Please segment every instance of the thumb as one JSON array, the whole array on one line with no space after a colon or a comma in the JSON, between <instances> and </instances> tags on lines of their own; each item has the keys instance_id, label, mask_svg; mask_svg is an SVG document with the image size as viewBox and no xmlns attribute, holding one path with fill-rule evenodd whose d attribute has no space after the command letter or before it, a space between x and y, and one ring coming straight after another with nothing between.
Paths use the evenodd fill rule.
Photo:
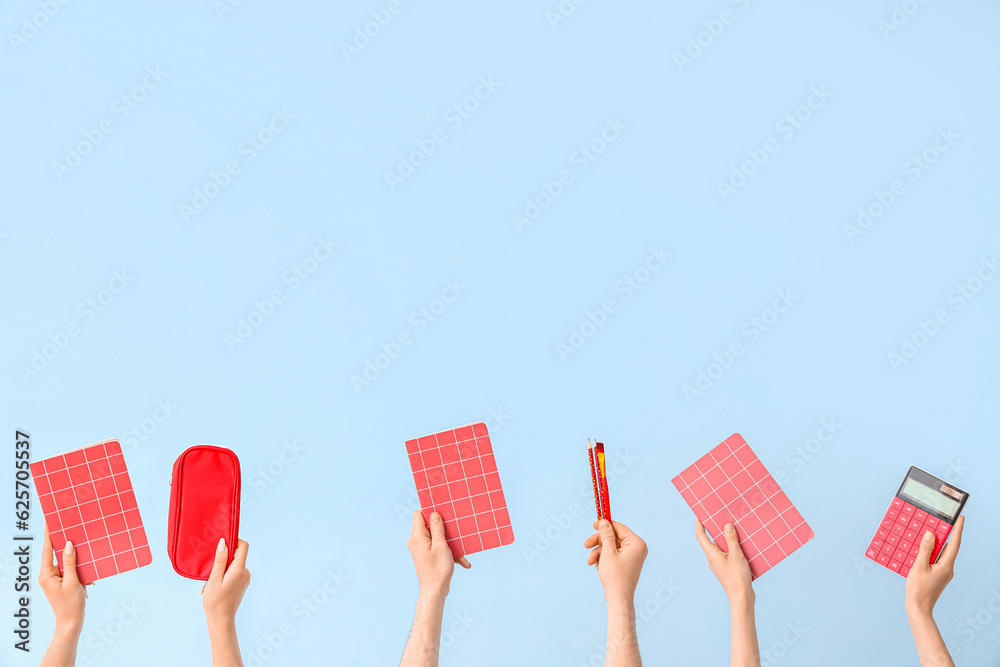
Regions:
<instances>
[{"instance_id":1,"label":"thumb","mask_svg":"<svg viewBox=\"0 0 1000 667\"><path fill-rule=\"evenodd\" d=\"M930 563L930 558L935 545L934 533L931 531L926 531L920 544L920 549L916 560L916 564L929 567Z\"/></svg>"},{"instance_id":2,"label":"thumb","mask_svg":"<svg viewBox=\"0 0 1000 667\"><path fill-rule=\"evenodd\" d=\"M221 585L225 572L228 560L228 549L224 538L221 538L218 544L217 550L215 554L213 565L209 577L208 582L213 583L217 585Z\"/></svg>"},{"instance_id":3,"label":"thumb","mask_svg":"<svg viewBox=\"0 0 1000 667\"><path fill-rule=\"evenodd\" d=\"M617 553L617 548L616 535L612 525L607 519L601 519L598 526L602 548L602 554Z\"/></svg>"},{"instance_id":4,"label":"thumb","mask_svg":"<svg viewBox=\"0 0 1000 667\"><path fill-rule=\"evenodd\" d=\"M77 556L76 551L71 541L67 541L63 553L63 580L64 584L76 584L80 582L76 571Z\"/></svg>"},{"instance_id":5,"label":"thumb","mask_svg":"<svg viewBox=\"0 0 1000 667\"><path fill-rule=\"evenodd\" d=\"M446 540L443 517L437 512L432 512L430 519L431 547L432 549L442 544L446 544Z\"/></svg>"},{"instance_id":6,"label":"thumb","mask_svg":"<svg viewBox=\"0 0 1000 667\"><path fill-rule=\"evenodd\" d=\"M736 558L745 558L739 543L738 533L732 523L727 523L724 528L724 536L728 545L728 550L730 555L738 554Z\"/></svg>"}]
</instances>

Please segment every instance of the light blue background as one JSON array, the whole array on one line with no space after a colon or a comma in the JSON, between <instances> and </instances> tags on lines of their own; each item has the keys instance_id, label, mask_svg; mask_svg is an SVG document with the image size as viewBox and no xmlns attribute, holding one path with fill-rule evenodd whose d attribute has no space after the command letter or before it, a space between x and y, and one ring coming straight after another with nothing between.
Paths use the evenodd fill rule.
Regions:
<instances>
[{"instance_id":1,"label":"light blue background","mask_svg":"<svg viewBox=\"0 0 1000 667\"><path fill-rule=\"evenodd\" d=\"M174 458L191 443L217 443L237 450L245 468L243 532L254 578L237 620L248 665L285 622L294 632L264 664L388 665L399 661L418 588L405 542L415 493L403 447L405 439L481 419L490 421L517 542L473 557L473 570L456 572L447 606L444 665L592 665L604 632L603 597L582 545L593 517L584 442L594 436L635 459L611 484L613 513L647 539L650 550L636 600L642 606L670 579L682 589L644 621L639 638L648 664L726 664L729 634L727 604L694 539L692 516L669 480L735 430L743 434L771 469L788 474L784 487L817 533L815 540L756 583L759 636L765 650L781 640L789 622L808 629L779 665L917 664L903 614L903 580L860 559L906 467L917 464L971 491L965 546L936 616L961 665L1000 661L1000 618L985 610L1000 585L996 416L1000 279L989 282L959 311L947 295L1000 250L997 197L998 9L996 2L927 3L885 40L877 25L893 13L891 2L727 3L587 2L552 30L545 14L556 1L447 5L401 0L403 10L349 63L339 47L385 3L244 2L220 19L210 0L161 4L71 2L15 52L7 36L40 9L34 0L14 0L3 9L2 80L2 420L9 458L16 427L31 432L36 459L116 436L122 439L155 556L153 566L101 582L91 592L81 653L99 665L207 664L208 647L197 584L173 574L164 549L169 470ZM943 127L961 136L853 245L843 230ZM266 123L276 107L296 116L200 215L185 223L178 209ZM779 137L780 149L725 203L715 185L769 137ZM287 297L271 318L231 353L223 337L275 288ZM60 183L51 166L105 117L116 129ZM897 373L886 357L941 307L949 322ZM382 175L439 127L448 138L393 192ZM550 207L519 233L510 219L563 169L574 178ZM681 390L736 340L746 352L692 405ZM562 361L555 348L608 298L619 308L577 353ZM682 72L671 57L727 7L735 20ZM349 380L402 331L414 340L360 395ZM52 630L51 611L36 592L33 655L0 648L4 665L36 664ZM644 262L652 245L673 257L627 302L614 285ZM296 291L282 277L328 235L340 248ZM834 94L791 138L782 139L774 124L806 101L814 85ZM616 117L628 128L582 173L571 161L575 152ZM741 331L783 288L800 299L753 343ZM81 330L37 375L22 381L19 370L72 320ZM169 75L123 120L110 107L156 65ZM133 280L92 322L77 311L124 266ZM457 128L444 115L491 75L502 84ZM410 318L439 295L448 279L466 287L422 333ZM791 459L830 417L844 426L806 463ZM330 570L347 580L305 619L300 600L320 589ZM0 610L13 612L11 558L0 574ZM162 423L148 422L159 399L177 406ZM122 608L135 604L139 615L119 634ZM979 613L993 622L977 632L962 623ZM280 464L286 440L305 450ZM257 471L282 470L269 482Z\"/></svg>"}]
</instances>

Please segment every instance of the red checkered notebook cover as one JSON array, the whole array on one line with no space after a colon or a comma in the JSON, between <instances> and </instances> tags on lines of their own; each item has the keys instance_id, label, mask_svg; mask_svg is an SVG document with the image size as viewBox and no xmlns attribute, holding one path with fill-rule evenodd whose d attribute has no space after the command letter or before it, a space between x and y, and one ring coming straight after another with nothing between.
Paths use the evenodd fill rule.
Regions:
<instances>
[{"instance_id":1,"label":"red checkered notebook cover","mask_svg":"<svg viewBox=\"0 0 1000 667\"><path fill-rule=\"evenodd\" d=\"M444 518L445 535L455 558L512 543L514 536L486 424L480 422L407 441L406 448L413 473L421 508L426 523L435 510Z\"/></svg>"},{"instance_id":2,"label":"red checkered notebook cover","mask_svg":"<svg viewBox=\"0 0 1000 667\"><path fill-rule=\"evenodd\" d=\"M741 547L749 562L751 573L755 579L813 538L814 533L741 435L737 433L731 436L673 479L673 483L712 537L725 552L729 548L722 531L725 523L733 523L737 530Z\"/></svg>"},{"instance_id":3,"label":"red checkered notebook cover","mask_svg":"<svg viewBox=\"0 0 1000 667\"><path fill-rule=\"evenodd\" d=\"M151 554L120 444L112 440L32 463L30 468L61 572L66 540L72 541L77 554L77 571L79 579L84 584L150 564Z\"/></svg>"}]
</instances>

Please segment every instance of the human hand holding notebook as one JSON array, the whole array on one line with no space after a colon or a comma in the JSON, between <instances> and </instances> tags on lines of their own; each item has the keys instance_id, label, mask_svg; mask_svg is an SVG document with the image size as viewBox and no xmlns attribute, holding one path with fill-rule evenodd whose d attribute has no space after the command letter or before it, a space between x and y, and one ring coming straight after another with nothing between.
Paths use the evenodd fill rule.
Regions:
<instances>
[{"instance_id":1,"label":"human hand holding notebook","mask_svg":"<svg viewBox=\"0 0 1000 667\"><path fill-rule=\"evenodd\" d=\"M735 525L742 550L748 561L754 580L814 537L814 533L741 435L737 432L675 477L673 483L718 546L728 554L729 547L722 529L729 522Z\"/></svg>"},{"instance_id":2,"label":"human hand holding notebook","mask_svg":"<svg viewBox=\"0 0 1000 667\"><path fill-rule=\"evenodd\" d=\"M53 547L62 573L66 541L72 541L76 558L76 571L80 582L84 584L147 565L153 561L120 444L116 441L110 440L32 463L30 468Z\"/></svg>"},{"instance_id":3,"label":"human hand holding notebook","mask_svg":"<svg viewBox=\"0 0 1000 667\"><path fill-rule=\"evenodd\" d=\"M483 421L407 441L406 447L425 524L430 527L431 514L436 511L443 517L444 535L455 559L477 552L513 543L514 536L487 428Z\"/></svg>"}]
</instances>

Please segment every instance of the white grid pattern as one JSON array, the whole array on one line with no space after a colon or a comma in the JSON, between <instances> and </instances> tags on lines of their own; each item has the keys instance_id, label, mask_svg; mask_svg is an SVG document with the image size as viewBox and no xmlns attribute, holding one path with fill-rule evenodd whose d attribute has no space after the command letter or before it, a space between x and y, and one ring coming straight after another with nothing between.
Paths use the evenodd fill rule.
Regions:
<instances>
[{"instance_id":1,"label":"white grid pattern","mask_svg":"<svg viewBox=\"0 0 1000 667\"><path fill-rule=\"evenodd\" d=\"M40 503L51 502L52 512L43 511L50 526L54 523L49 517L54 514L59 524L59 530L50 532L61 570L67 531L79 527L86 537L85 541L73 544L79 555L81 546L90 558L78 558L77 563L78 572L82 568L86 583L141 567L151 562L151 558L144 563L145 552L150 552L148 541L137 544L132 538L132 531L141 531L145 539L145 533L121 448L117 441L110 440L36 462L31 467L36 489L40 480L50 488L46 494L39 493ZM101 516L97 519L85 520L80 509L82 504L96 502ZM107 539L111 551L110 555L95 558L92 548L93 541ZM59 513L75 508L80 518L80 524L65 525ZM111 533L107 523L109 516L121 516L126 530ZM101 500L115 497L122 511L109 514L105 513ZM100 494L96 492L96 481L109 479L115 490L113 494ZM75 504L58 506L56 502L56 494L66 491L72 492ZM119 568L118 555L130 552L136 563L134 567ZM123 534L129 539L128 550L116 549L110 538ZM54 488L51 474L65 472L69 485ZM74 483L71 471L86 468L89 480L79 483ZM95 485L95 494L93 498L81 498L77 490L88 485ZM87 524L99 521L104 525L104 533L91 535ZM66 456L80 451L84 458L83 462L71 466ZM107 474L96 476L94 465L101 462L107 463ZM126 513L134 511L139 525L130 528ZM120 489L116 476L125 475L130 489ZM117 472L112 464L112 457L121 457L121 471ZM130 493L132 507L126 509L122 501L125 493ZM93 567L95 574L92 580L86 576L89 567ZM108 570L109 566L114 568L113 573Z\"/></svg>"},{"instance_id":2,"label":"white grid pattern","mask_svg":"<svg viewBox=\"0 0 1000 667\"><path fill-rule=\"evenodd\" d=\"M756 487L769 476L773 482L773 477L740 434L735 434L719 445L727 448L728 454L720 459L714 453L718 446L707 454L715 464L703 473L695 462L673 480L676 487L682 494L699 481L704 480L709 485L710 493L716 493L726 483L732 484L737 491L737 498L743 501L749 510L748 514L753 514L755 519L761 524L761 528L747 535L738 542L741 546L749 541L759 552L748 560L752 563L758 559L762 560L766 567L758 574L753 577L759 576L805 544L808 540L802 541L794 531L803 526L810 528L804 519L792 526L783 516L793 511L801 516L789 499L789 506L780 512L775 508L776 516L765 524L756 513L757 509L783 492L780 486L774 480L775 492L759 500L755 505L743 494L750 489L741 490L733 480L743 472L748 474ZM742 468L731 476L721 467L722 461L734 456L739 463L738 453L745 448L753 459L746 465L740 464ZM735 500L725 501L719 496L723 507L703 521L718 525L714 518L724 514L731 516L730 507ZM776 536L767 528L778 518L790 529L786 533ZM717 468L727 477L724 481L716 485L712 484L706 477L706 473ZM777 546L783 555L772 563L763 554L772 546ZM756 480L748 469L755 463L759 463L767 476ZM795 548L788 551L779 543L790 534L799 543ZM704 498L699 498L691 489L696 501L691 506L692 510L699 504L707 512L703 502ZM720 533L711 536L718 542L724 542L724 536ZM683 486L684 478L693 478L690 483ZM733 523L739 529L741 520L733 519ZM759 544L755 538L762 539L766 538L766 544ZM731 441L740 443L734 446ZM693 472L697 475L689 474Z\"/></svg>"},{"instance_id":3,"label":"white grid pattern","mask_svg":"<svg viewBox=\"0 0 1000 667\"><path fill-rule=\"evenodd\" d=\"M421 496L421 507L425 512L434 511L435 507L445 503L435 503L433 499L434 489L445 489L450 497L446 502L457 512L455 501L468 500L472 513L450 517L444 516L446 524L451 523L457 534L447 541L457 556L486 549L482 535L496 533L499 547L513 542L512 528L509 515L504 522L497 514L498 510L508 512L486 425L479 422L412 440L407 442L407 450L418 491L418 498L424 491L429 497L426 502ZM439 484L432 484L428 474L428 462L424 456L430 451L436 451L442 462L438 465L430 465L431 469L440 467L445 479ZM468 484L468 480L481 477L486 488L484 492L473 494ZM458 458L453 461L445 461L441 448L453 446L458 450ZM470 518L475 522L476 532L462 532L459 521ZM453 479L447 475L446 466L458 464L461 468L461 476ZM466 462L478 459L481 473L470 473L466 468ZM489 510L476 511L476 499L484 496L489 504ZM454 497L451 491L451 484L463 485L467 495ZM471 445L477 451L474 456L464 456L462 445ZM472 439L460 439L458 431L469 427L472 434ZM504 505L494 506L492 493L499 493ZM476 538L480 548L468 549L467 539ZM433 447L422 445L419 441L432 436L435 443ZM481 525L481 518L487 515L492 518L492 525L487 526ZM422 473L428 485L422 490L419 480ZM414 454L421 460L419 468L412 465ZM489 449L484 453L479 453L481 442ZM444 442L446 434L451 434L454 442ZM504 540L503 532L511 532L510 540ZM488 478L495 474L495 485L491 485ZM482 434L477 436L476 431L481 424ZM487 462L492 471L486 469ZM460 546L456 550L455 542ZM503 531L504 527L512 530Z\"/></svg>"}]
</instances>

